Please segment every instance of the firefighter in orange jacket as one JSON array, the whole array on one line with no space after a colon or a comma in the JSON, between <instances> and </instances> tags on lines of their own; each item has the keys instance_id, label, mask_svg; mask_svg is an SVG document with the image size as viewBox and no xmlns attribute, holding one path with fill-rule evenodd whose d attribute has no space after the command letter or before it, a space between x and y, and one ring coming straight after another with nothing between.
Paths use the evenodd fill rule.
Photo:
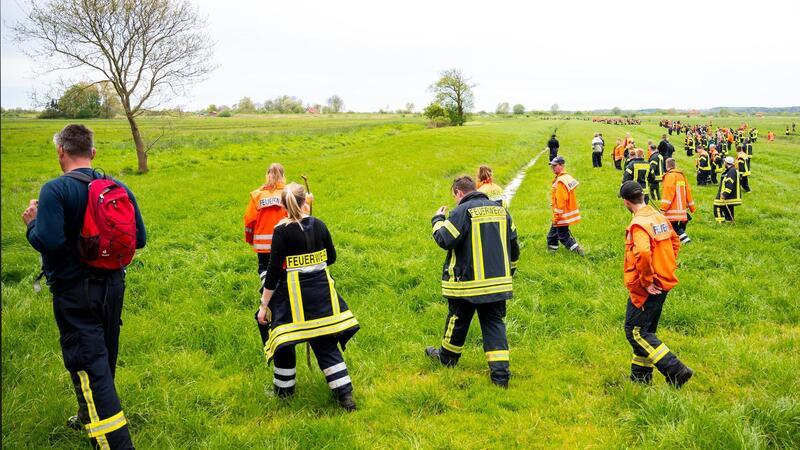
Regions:
<instances>
[{"instance_id":1,"label":"firefighter in orange jacket","mask_svg":"<svg viewBox=\"0 0 800 450\"><path fill-rule=\"evenodd\" d=\"M686 226L691 217L688 212L694 213L696 209L692 196L690 187L685 175L682 171L676 168L676 161L672 158L668 158L666 162L667 173L664 176L663 180L664 188L663 197L661 200L661 210L665 217L670 223L683 244L691 242L686 232Z\"/></svg>"},{"instance_id":2,"label":"firefighter in orange jacket","mask_svg":"<svg viewBox=\"0 0 800 450\"><path fill-rule=\"evenodd\" d=\"M655 334L667 293L679 283L675 275L680 241L666 218L645 202L642 188L637 182L627 181L621 187L620 194L625 206L634 216L626 231L624 267L624 281L630 295L628 302L624 327L626 336L633 349L630 380L648 385L652 379L653 366L665 376L666 381L678 389L692 377L693 371L680 361Z\"/></svg>"},{"instance_id":3,"label":"firefighter in orange jacket","mask_svg":"<svg viewBox=\"0 0 800 450\"><path fill-rule=\"evenodd\" d=\"M262 283L265 279L271 253L273 229L277 223L287 216L286 210L281 202L281 196L285 186L285 169L280 163L272 163L267 171L265 184L250 193L250 199L244 217L244 223L245 241L252 246L258 257L258 270ZM269 325L262 325L257 322L263 345L268 340ZM308 214L307 208L304 212Z\"/></svg>"},{"instance_id":4,"label":"firefighter in orange jacket","mask_svg":"<svg viewBox=\"0 0 800 450\"><path fill-rule=\"evenodd\" d=\"M625 147L620 139L617 139L616 145L613 151L614 165L617 170L622 170L622 161L624 157Z\"/></svg>"},{"instance_id":5,"label":"firefighter in orange jacket","mask_svg":"<svg viewBox=\"0 0 800 450\"><path fill-rule=\"evenodd\" d=\"M551 197L551 204L553 211L552 224L547 236L548 249L552 254L558 250L558 243L561 242L566 248L583 256L585 251L577 242L570 232L569 226L578 223L581 218L575 191L579 183L564 169L565 161L563 157L558 156L550 162L551 169L556 176L552 184Z\"/></svg>"}]
</instances>

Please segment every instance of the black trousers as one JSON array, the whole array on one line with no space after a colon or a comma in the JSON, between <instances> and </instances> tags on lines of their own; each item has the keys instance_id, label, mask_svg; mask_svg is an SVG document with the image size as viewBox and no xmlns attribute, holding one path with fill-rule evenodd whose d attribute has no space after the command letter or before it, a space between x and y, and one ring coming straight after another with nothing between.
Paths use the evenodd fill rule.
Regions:
<instances>
[{"instance_id":1,"label":"black trousers","mask_svg":"<svg viewBox=\"0 0 800 450\"><path fill-rule=\"evenodd\" d=\"M741 188L746 192L750 192L749 181L749 175L745 175L740 177L741 183Z\"/></svg>"},{"instance_id":2,"label":"black trousers","mask_svg":"<svg viewBox=\"0 0 800 450\"><path fill-rule=\"evenodd\" d=\"M622 168L621 164L622 160L616 160L615 158L614 163L614 167L618 170L622 170Z\"/></svg>"},{"instance_id":3,"label":"black trousers","mask_svg":"<svg viewBox=\"0 0 800 450\"><path fill-rule=\"evenodd\" d=\"M650 295L642 307L638 308L628 299L624 328L626 337L633 350L633 357L631 363L631 380L649 382L652 377L653 367L655 367L666 377L674 376L686 366L678 359L656 335L657 329L665 300L667 296L667 291L657 295Z\"/></svg>"},{"instance_id":4,"label":"black trousers","mask_svg":"<svg viewBox=\"0 0 800 450\"><path fill-rule=\"evenodd\" d=\"M689 221L672 221L671 224L675 232L679 237L682 243L687 243L685 242L691 241L686 232L686 228Z\"/></svg>"},{"instance_id":5,"label":"black trousers","mask_svg":"<svg viewBox=\"0 0 800 450\"><path fill-rule=\"evenodd\" d=\"M456 365L461 355L472 319L477 310L483 339L483 346L490 372L491 380L496 383L507 384L510 377L509 360L509 351L504 320L506 313L506 301L501 301L482 304L473 304L466 300L454 299L448 299L449 309L440 354L440 361L444 364L450 366Z\"/></svg>"},{"instance_id":6,"label":"black trousers","mask_svg":"<svg viewBox=\"0 0 800 450\"><path fill-rule=\"evenodd\" d=\"M697 173L697 184L700 185L704 185L708 184L711 171L705 170L698 170Z\"/></svg>"},{"instance_id":7,"label":"black trousers","mask_svg":"<svg viewBox=\"0 0 800 450\"><path fill-rule=\"evenodd\" d=\"M660 181L651 181L649 184L649 196L657 202L660 201L661 197L660 192Z\"/></svg>"},{"instance_id":8,"label":"black trousers","mask_svg":"<svg viewBox=\"0 0 800 450\"><path fill-rule=\"evenodd\" d=\"M69 371L75 390L78 403L78 415L95 447L102 449L133 449L133 445L127 423L120 404L114 381L118 353L122 310L125 287L124 272L119 270L100 277L92 276L81 279L71 287L54 289L53 302L55 318L59 329L61 346L65 368Z\"/></svg>"},{"instance_id":9,"label":"black trousers","mask_svg":"<svg viewBox=\"0 0 800 450\"><path fill-rule=\"evenodd\" d=\"M262 293L263 289L263 284L265 279L270 257L270 253L257 253L258 261L258 268L261 284L259 289L259 293ZM262 340L262 348L266 343L269 336L269 325L261 325L257 319L258 309L257 309L254 317Z\"/></svg>"},{"instance_id":10,"label":"black trousers","mask_svg":"<svg viewBox=\"0 0 800 450\"><path fill-rule=\"evenodd\" d=\"M714 211L715 219L717 223L721 223L724 221L733 221L735 212L735 205L714 205Z\"/></svg>"},{"instance_id":11,"label":"black trousers","mask_svg":"<svg viewBox=\"0 0 800 450\"><path fill-rule=\"evenodd\" d=\"M714 167L712 165L712 171L711 169L710 175L711 183L715 185L718 183L718 173Z\"/></svg>"},{"instance_id":12,"label":"black trousers","mask_svg":"<svg viewBox=\"0 0 800 450\"><path fill-rule=\"evenodd\" d=\"M351 379L335 337L331 336L324 336L309 340L309 344L315 355L319 366L323 373L329 386L337 396L353 391ZM287 345L277 350L274 355L273 364L274 377L273 382L275 392L279 394L293 393L296 383L296 351L294 345Z\"/></svg>"},{"instance_id":13,"label":"black trousers","mask_svg":"<svg viewBox=\"0 0 800 450\"><path fill-rule=\"evenodd\" d=\"M693 149L689 147L685 147L686 152L687 156L692 156L694 151Z\"/></svg>"},{"instance_id":14,"label":"black trousers","mask_svg":"<svg viewBox=\"0 0 800 450\"><path fill-rule=\"evenodd\" d=\"M593 167L601 167L602 165L602 152L592 152L592 163Z\"/></svg>"},{"instance_id":15,"label":"black trousers","mask_svg":"<svg viewBox=\"0 0 800 450\"><path fill-rule=\"evenodd\" d=\"M549 148L549 160L551 161L556 157L558 153L558 149L557 148L555 149L551 148L550 150Z\"/></svg>"},{"instance_id":16,"label":"black trousers","mask_svg":"<svg viewBox=\"0 0 800 450\"><path fill-rule=\"evenodd\" d=\"M547 235L547 244L549 249L554 250L558 250L558 243L561 242L567 249L572 250L579 244L577 242L571 233L568 226L564 226L556 227L553 223Z\"/></svg>"}]
</instances>

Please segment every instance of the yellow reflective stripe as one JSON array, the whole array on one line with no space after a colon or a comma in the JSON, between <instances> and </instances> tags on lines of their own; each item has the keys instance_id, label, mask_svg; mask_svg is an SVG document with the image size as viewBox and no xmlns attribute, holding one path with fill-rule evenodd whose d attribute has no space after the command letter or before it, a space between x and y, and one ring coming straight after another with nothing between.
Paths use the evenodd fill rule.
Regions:
<instances>
[{"instance_id":1,"label":"yellow reflective stripe","mask_svg":"<svg viewBox=\"0 0 800 450\"><path fill-rule=\"evenodd\" d=\"M463 347L461 346L455 346L443 340L442 343L442 347L446 349L451 352L458 354L462 353Z\"/></svg>"},{"instance_id":2,"label":"yellow reflective stripe","mask_svg":"<svg viewBox=\"0 0 800 450\"><path fill-rule=\"evenodd\" d=\"M433 224L433 232L435 233L436 231L444 226L444 221L439 221Z\"/></svg>"},{"instance_id":3,"label":"yellow reflective stripe","mask_svg":"<svg viewBox=\"0 0 800 450\"><path fill-rule=\"evenodd\" d=\"M474 223L497 222L506 219L506 215L487 215L485 216L481 216L473 217L470 222Z\"/></svg>"},{"instance_id":4,"label":"yellow reflective stripe","mask_svg":"<svg viewBox=\"0 0 800 450\"><path fill-rule=\"evenodd\" d=\"M82 391L87 407L91 422L99 422L100 420L95 405L88 375L85 371L78 371L77 373L79 377ZM102 450L110 450L109 444L105 436L101 435L96 437L97 445Z\"/></svg>"},{"instance_id":5,"label":"yellow reflective stripe","mask_svg":"<svg viewBox=\"0 0 800 450\"><path fill-rule=\"evenodd\" d=\"M485 277L483 262L483 249L482 245L480 223L472 223L472 248L473 264L474 278L477 280L483 280Z\"/></svg>"},{"instance_id":6,"label":"yellow reflective stripe","mask_svg":"<svg viewBox=\"0 0 800 450\"><path fill-rule=\"evenodd\" d=\"M340 315L340 306L337 293L335 289L335 285L334 281L330 275L329 271L326 266L325 270L328 282L330 293L332 312L333 315Z\"/></svg>"},{"instance_id":7,"label":"yellow reflective stripe","mask_svg":"<svg viewBox=\"0 0 800 450\"><path fill-rule=\"evenodd\" d=\"M640 327L633 327L633 335L634 339L648 354L652 354L654 352L654 348L645 340L641 336L640 331Z\"/></svg>"},{"instance_id":8,"label":"yellow reflective stripe","mask_svg":"<svg viewBox=\"0 0 800 450\"><path fill-rule=\"evenodd\" d=\"M452 280L455 278L454 275L454 268L456 264L456 254L454 250L449 250L450 258L450 262L448 266L448 271L449 279Z\"/></svg>"},{"instance_id":9,"label":"yellow reflective stripe","mask_svg":"<svg viewBox=\"0 0 800 450\"><path fill-rule=\"evenodd\" d=\"M644 367L653 367L653 365L647 357L642 357L634 354L631 362L632 364Z\"/></svg>"},{"instance_id":10,"label":"yellow reflective stripe","mask_svg":"<svg viewBox=\"0 0 800 450\"><path fill-rule=\"evenodd\" d=\"M662 343L658 348L656 348L654 352L649 355L649 357L653 364L657 363L665 356L670 352L666 345Z\"/></svg>"},{"instance_id":11,"label":"yellow reflective stripe","mask_svg":"<svg viewBox=\"0 0 800 450\"><path fill-rule=\"evenodd\" d=\"M121 428L127 424L127 421L122 411L111 417L98 422L85 425L85 427L90 437L96 438L114 431Z\"/></svg>"},{"instance_id":12,"label":"yellow reflective stripe","mask_svg":"<svg viewBox=\"0 0 800 450\"><path fill-rule=\"evenodd\" d=\"M460 290L442 289L443 296L448 297L469 297L481 295L487 295L508 292L512 292L514 287L510 284L505 284L500 286L485 288L477 288Z\"/></svg>"},{"instance_id":13,"label":"yellow reflective stripe","mask_svg":"<svg viewBox=\"0 0 800 450\"><path fill-rule=\"evenodd\" d=\"M486 357L488 362L492 362L509 361L509 350L499 350L495 351L491 351L485 352Z\"/></svg>"},{"instance_id":14,"label":"yellow reflective stripe","mask_svg":"<svg viewBox=\"0 0 800 450\"><path fill-rule=\"evenodd\" d=\"M510 263L510 267L513 268L517 268L518 262L519 261L511 261Z\"/></svg>"},{"instance_id":15,"label":"yellow reflective stripe","mask_svg":"<svg viewBox=\"0 0 800 450\"><path fill-rule=\"evenodd\" d=\"M337 316L331 316L312 320L298 324L287 324L281 325L271 330L269 339L264 348L265 355L269 360L273 355L278 346L286 342L294 340L308 339L324 335L333 334L340 332L359 324L349 309Z\"/></svg>"},{"instance_id":16,"label":"yellow reflective stripe","mask_svg":"<svg viewBox=\"0 0 800 450\"><path fill-rule=\"evenodd\" d=\"M287 288L289 295L289 300L292 317L292 322L304 322L304 314L301 289L299 278L299 272L287 272Z\"/></svg>"},{"instance_id":17,"label":"yellow reflective stripe","mask_svg":"<svg viewBox=\"0 0 800 450\"><path fill-rule=\"evenodd\" d=\"M464 289L480 287L484 287L512 283L512 277L508 276L496 277L483 280L461 281L442 281L442 287L452 289Z\"/></svg>"},{"instance_id":18,"label":"yellow reflective stripe","mask_svg":"<svg viewBox=\"0 0 800 450\"><path fill-rule=\"evenodd\" d=\"M458 230L449 220L445 220L443 223L445 228L450 232L454 239L458 238L460 234Z\"/></svg>"},{"instance_id":19,"label":"yellow reflective stripe","mask_svg":"<svg viewBox=\"0 0 800 450\"><path fill-rule=\"evenodd\" d=\"M458 318L454 315L449 319L448 323L443 340L446 342L449 342L452 336L452 334L455 324L455 323Z\"/></svg>"},{"instance_id":20,"label":"yellow reflective stripe","mask_svg":"<svg viewBox=\"0 0 800 450\"><path fill-rule=\"evenodd\" d=\"M507 234L508 234L507 218L504 216L499 222L500 233L501 239L501 244L503 251L503 259L505 267L505 274L509 276L511 271L508 250Z\"/></svg>"}]
</instances>

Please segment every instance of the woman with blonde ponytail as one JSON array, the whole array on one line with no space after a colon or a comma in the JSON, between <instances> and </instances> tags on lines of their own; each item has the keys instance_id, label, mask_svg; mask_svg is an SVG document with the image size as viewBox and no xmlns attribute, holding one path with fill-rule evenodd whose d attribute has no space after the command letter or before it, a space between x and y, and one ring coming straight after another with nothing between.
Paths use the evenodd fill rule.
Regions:
<instances>
[{"instance_id":1,"label":"woman with blonde ponytail","mask_svg":"<svg viewBox=\"0 0 800 450\"><path fill-rule=\"evenodd\" d=\"M269 318L269 337L264 348L266 360L274 364L273 390L280 399L294 395L296 380L296 360L295 345L308 341L327 382L340 406L349 411L355 410L352 383L339 346L344 350L346 344L359 328L358 322L336 289L328 267L336 262L336 252L329 231L322 220L308 215L305 209L307 195L303 186L290 182L281 194L286 215L273 230L272 251L263 286L262 302L257 317L259 323L266 326Z\"/></svg>"},{"instance_id":2,"label":"woman with blonde ponytail","mask_svg":"<svg viewBox=\"0 0 800 450\"><path fill-rule=\"evenodd\" d=\"M501 206L505 206L504 191L500 185L494 183L493 178L493 171L489 166L481 165L478 170L477 183L477 190L487 195L489 199L496 202Z\"/></svg>"},{"instance_id":3,"label":"woman with blonde ponytail","mask_svg":"<svg viewBox=\"0 0 800 450\"><path fill-rule=\"evenodd\" d=\"M258 271L262 284L267 271L272 245L273 230L276 224L286 217L287 213L282 204L281 195L285 186L285 169L280 163L271 163L265 175L265 181L263 185L250 193L248 206L244 216L244 224L245 240L257 254L258 262ZM256 322L262 339L262 345L266 343L269 331L269 327Z\"/></svg>"}]
</instances>

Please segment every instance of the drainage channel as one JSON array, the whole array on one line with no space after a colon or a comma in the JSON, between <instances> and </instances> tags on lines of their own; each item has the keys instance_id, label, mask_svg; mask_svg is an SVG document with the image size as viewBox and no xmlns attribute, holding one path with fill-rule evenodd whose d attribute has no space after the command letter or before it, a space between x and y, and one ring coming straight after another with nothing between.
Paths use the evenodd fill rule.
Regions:
<instances>
[{"instance_id":1,"label":"drainage channel","mask_svg":"<svg viewBox=\"0 0 800 450\"><path fill-rule=\"evenodd\" d=\"M503 194L506 202L507 206L510 206L512 200L516 192L522 183L525 177L527 170L531 168L537 161L545 151L549 150L546 148L541 151L529 162L519 171L515 177L506 187Z\"/></svg>"}]
</instances>

